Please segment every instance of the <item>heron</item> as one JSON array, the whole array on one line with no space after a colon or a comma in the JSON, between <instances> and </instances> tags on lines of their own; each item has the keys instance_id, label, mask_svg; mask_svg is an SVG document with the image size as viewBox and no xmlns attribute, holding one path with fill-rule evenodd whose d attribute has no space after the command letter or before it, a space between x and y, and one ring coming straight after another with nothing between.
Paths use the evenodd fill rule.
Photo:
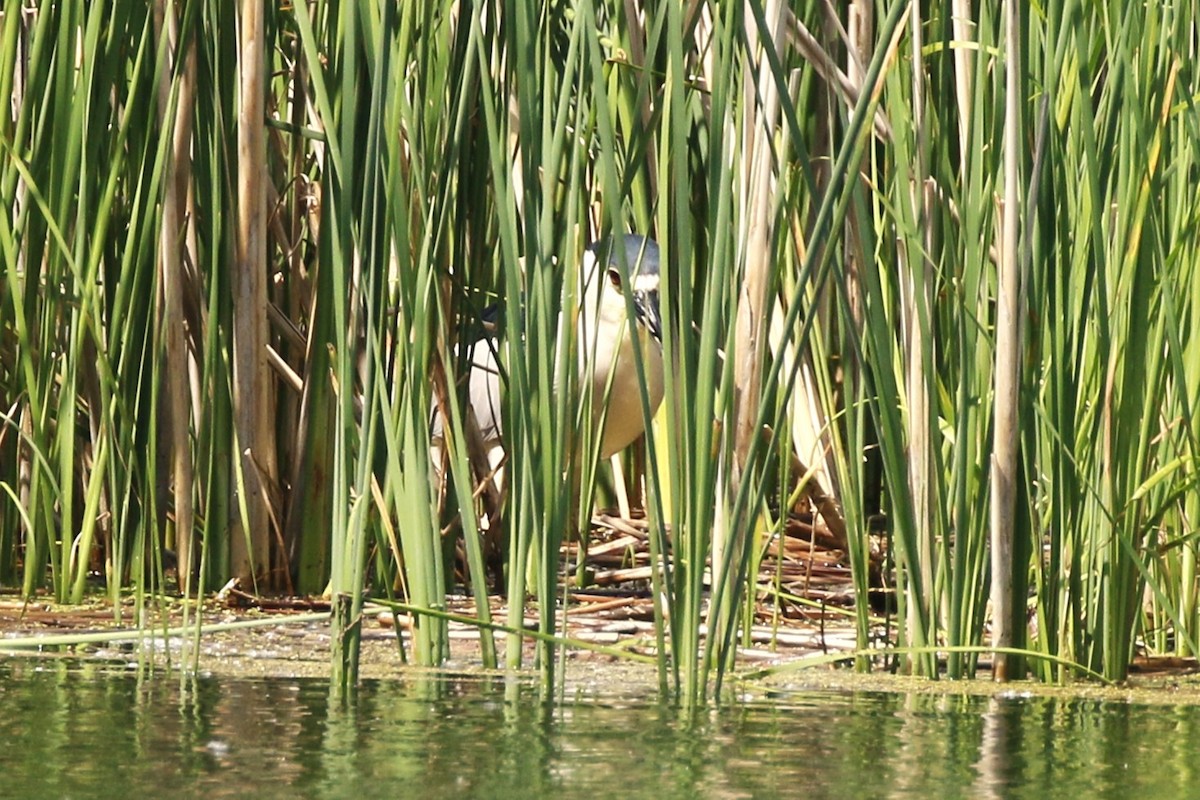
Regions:
<instances>
[{"instance_id":1,"label":"heron","mask_svg":"<svg viewBox=\"0 0 1200 800\"><path fill-rule=\"evenodd\" d=\"M604 460L625 449L644 433L646 417L643 413L640 382L634 348L639 346L651 418L663 400L664 382L661 317L659 304L660 250L654 239L629 233L594 242L584 252L575 314L560 314L560 342L564 320L576 319L578 342L578 387L591 389L592 432L599 435L599 457ZM503 426L501 412L504 379L497 360L498 343L493 337L474 343L468 378L468 401L493 470L497 470L503 460ZM442 421L436 412L433 429L435 465L440 463ZM554 391L560 391L562 381L554 381ZM580 403L586 395L580 391Z\"/></svg>"}]
</instances>

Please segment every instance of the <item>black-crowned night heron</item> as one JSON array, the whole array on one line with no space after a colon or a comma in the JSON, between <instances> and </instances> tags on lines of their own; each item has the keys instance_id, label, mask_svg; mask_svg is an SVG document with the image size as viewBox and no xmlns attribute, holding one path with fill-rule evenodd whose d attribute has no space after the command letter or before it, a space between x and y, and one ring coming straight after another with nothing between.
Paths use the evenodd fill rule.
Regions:
<instances>
[{"instance_id":1,"label":"black-crowned night heron","mask_svg":"<svg viewBox=\"0 0 1200 800\"><path fill-rule=\"evenodd\" d=\"M627 447L644 432L645 425L634 345L639 341L651 416L655 413L663 397L663 367L659 308L660 254L656 242L641 235L625 235L591 244L584 253L577 313L573 315L577 321L579 387L592 386L593 432L600 432L599 455L605 459ZM497 345L493 339L475 343L469 380L469 402L494 469L502 458L501 373L496 361ZM628 274L634 317L629 319L624 276ZM433 434L437 446L442 434L440 418L435 418ZM435 459L440 458L440 447L435 447Z\"/></svg>"}]
</instances>

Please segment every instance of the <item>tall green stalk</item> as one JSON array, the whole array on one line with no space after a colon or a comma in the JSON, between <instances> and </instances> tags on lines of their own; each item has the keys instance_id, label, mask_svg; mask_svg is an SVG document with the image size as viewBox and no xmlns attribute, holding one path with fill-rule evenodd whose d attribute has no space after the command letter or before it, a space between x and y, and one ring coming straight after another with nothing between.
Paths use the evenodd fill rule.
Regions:
<instances>
[{"instance_id":1,"label":"tall green stalk","mask_svg":"<svg viewBox=\"0 0 1200 800\"><path fill-rule=\"evenodd\" d=\"M828 446L813 475L839 505L857 602L854 628L864 647L879 635L867 597L884 597L893 643L919 649L897 666L935 676L944 664L926 647L949 646L943 668L954 677L973 674L991 625L991 589L1010 588L1013 639L1060 659L1010 663L1013 673L1064 680L1067 660L1119 679L1135 652L1195 654L1200 627L1197 585L1197 443L1196 140L1193 7L1148 4L1110 8L1057 0L1007 34L997 7L954 0L852 6L855 62L838 67L844 45L822 3L415 2L317 1L262 9L261 50L238 40L255 9L227 0L188 0L167 5L69 0L0 17L0 174L0 582L77 601L101 574L111 599L155 589L164 548L184 548L180 562L201 593L253 570L260 591L332 592L346 603L338 639L339 687L353 684L359 606L368 591L436 611L462 590L489 621L489 571L499 563L510 626L536 612L538 665L551 689L564 592L558 554L566 536L586 535L598 476L589 400L578 383L574 324L580 260L588 241L631 231L653 236L662 250L666 402L647 439L644 505L649 524L660 684L688 707L703 703L732 667L755 610L757 567L795 447ZM504 512L478 497L464 384L482 310L497 300L507 307L499 348L505 373ZM1011 429L995 413L1001 291L997 229L1019 214L1017 314L1010 329ZM985 520L997 511L987 486L998 439L1011 442L1012 575L995 587ZM445 617L417 617L410 632L414 660L435 665L449 653ZM737 332L739 305L762 345L748 350ZM509 637L505 664L522 664L522 636ZM443 415L443 441L431 442L433 410ZM1004 144L1004 119L1023 119Z\"/></svg>"}]
</instances>

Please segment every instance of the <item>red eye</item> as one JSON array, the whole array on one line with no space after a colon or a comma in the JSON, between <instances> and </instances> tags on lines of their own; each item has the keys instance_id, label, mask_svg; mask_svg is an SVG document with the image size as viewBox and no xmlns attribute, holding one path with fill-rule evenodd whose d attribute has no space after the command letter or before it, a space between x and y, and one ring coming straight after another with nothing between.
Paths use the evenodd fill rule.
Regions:
<instances>
[{"instance_id":1,"label":"red eye","mask_svg":"<svg viewBox=\"0 0 1200 800\"><path fill-rule=\"evenodd\" d=\"M621 278L619 272L615 269L608 269L608 277L614 288L621 289Z\"/></svg>"}]
</instances>

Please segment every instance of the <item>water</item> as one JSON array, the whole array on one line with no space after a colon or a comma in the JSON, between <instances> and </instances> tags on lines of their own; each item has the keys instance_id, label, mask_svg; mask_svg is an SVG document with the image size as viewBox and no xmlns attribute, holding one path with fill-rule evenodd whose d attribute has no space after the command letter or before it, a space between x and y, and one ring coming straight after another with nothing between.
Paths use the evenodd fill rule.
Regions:
<instances>
[{"instance_id":1,"label":"water","mask_svg":"<svg viewBox=\"0 0 1200 800\"><path fill-rule=\"evenodd\" d=\"M511 703L500 679L421 677L367 683L347 705L330 704L326 683L318 680L181 679L168 673L145 677L85 665L0 659L0 797L41 798L127 797L378 798L739 798L743 797L870 798L1184 798L1198 792L1200 708L1041 698L987 698L869 693L803 693L702 712L690 718L650 698L576 700L556 708L541 707L532 688L523 686Z\"/></svg>"}]
</instances>

